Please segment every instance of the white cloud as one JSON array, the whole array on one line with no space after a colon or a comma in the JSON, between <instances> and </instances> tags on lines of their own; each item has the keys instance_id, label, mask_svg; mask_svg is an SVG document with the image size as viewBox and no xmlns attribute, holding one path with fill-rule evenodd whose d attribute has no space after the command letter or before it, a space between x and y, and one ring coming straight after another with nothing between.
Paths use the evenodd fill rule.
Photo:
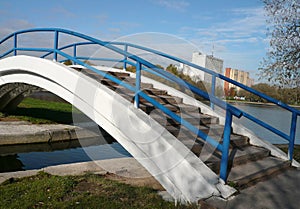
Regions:
<instances>
[{"instance_id":1,"label":"white cloud","mask_svg":"<svg viewBox=\"0 0 300 209\"><path fill-rule=\"evenodd\" d=\"M65 18L72 18L76 17L76 13L72 12L61 6L57 6L53 8L52 11L52 12L56 14L61 15Z\"/></svg>"},{"instance_id":2,"label":"white cloud","mask_svg":"<svg viewBox=\"0 0 300 209\"><path fill-rule=\"evenodd\" d=\"M180 11L182 12L186 10L186 8L191 4L187 1L183 0L155 0L151 1L154 2L156 4L166 8L175 10Z\"/></svg>"},{"instance_id":3,"label":"white cloud","mask_svg":"<svg viewBox=\"0 0 300 209\"><path fill-rule=\"evenodd\" d=\"M107 22L108 16L109 15L103 14L98 14L100 15L96 15L95 18L99 23L100 24L105 24Z\"/></svg>"},{"instance_id":4,"label":"white cloud","mask_svg":"<svg viewBox=\"0 0 300 209\"><path fill-rule=\"evenodd\" d=\"M10 34L16 31L31 28L35 26L31 23L25 20L19 19L12 19L2 23L0 21L0 36L1 38Z\"/></svg>"},{"instance_id":5,"label":"white cloud","mask_svg":"<svg viewBox=\"0 0 300 209\"><path fill-rule=\"evenodd\" d=\"M225 46L225 45L241 43L256 43L260 42L264 43L266 25L263 7L258 7L256 8L239 8L227 11L225 12L231 15L231 19L227 20L227 21L216 23L208 27L197 28L189 27L182 27L179 32L186 37L195 41L203 46L203 50L208 50L208 45L210 49L213 43L217 46L221 44L223 51Z\"/></svg>"}]
</instances>

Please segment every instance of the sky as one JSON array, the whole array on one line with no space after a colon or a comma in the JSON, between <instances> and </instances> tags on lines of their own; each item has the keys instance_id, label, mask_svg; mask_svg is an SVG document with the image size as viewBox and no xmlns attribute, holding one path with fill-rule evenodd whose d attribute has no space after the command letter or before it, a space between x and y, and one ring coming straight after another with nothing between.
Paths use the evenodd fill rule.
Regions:
<instances>
[{"instance_id":1,"label":"sky","mask_svg":"<svg viewBox=\"0 0 300 209\"><path fill-rule=\"evenodd\" d=\"M95 1L59 0L44 1L38 0L0 0L0 39L16 30L39 27L52 27L70 29L103 40L120 40L133 41L139 38L137 34L148 37L147 41L159 42L158 38L165 42L165 47L163 51L168 52L173 55L181 56L180 53L186 53L180 57L191 61L192 55L190 51L180 47L180 43L191 44L194 51L199 51L205 54L211 54L224 60L224 68L229 67L250 72L250 76L256 80L260 64L268 49L268 40L266 36L266 18L264 12L262 0L142 0L128 0L124 1L104 0ZM142 38L138 44L143 43ZM160 43L156 46L164 45Z\"/></svg>"}]
</instances>

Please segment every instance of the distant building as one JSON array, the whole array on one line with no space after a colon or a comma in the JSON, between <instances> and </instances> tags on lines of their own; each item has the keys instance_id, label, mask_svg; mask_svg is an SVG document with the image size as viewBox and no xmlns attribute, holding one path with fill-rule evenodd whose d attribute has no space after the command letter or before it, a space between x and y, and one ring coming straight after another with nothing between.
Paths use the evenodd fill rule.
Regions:
<instances>
[{"instance_id":1,"label":"distant building","mask_svg":"<svg viewBox=\"0 0 300 209\"><path fill-rule=\"evenodd\" d=\"M194 52L192 55L192 63L208 69L220 74L223 74L223 60L215 57L211 55L206 55L199 52ZM211 75L200 70L192 67L181 64L178 69L180 71L186 75L190 76L194 81L204 81L208 83L211 83L212 79ZM216 85L218 86L222 86L223 82L219 79L217 79Z\"/></svg>"},{"instance_id":2,"label":"distant building","mask_svg":"<svg viewBox=\"0 0 300 209\"><path fill-rule=\"evenodd\" d=\"M229 78L245 85L251 87L253 84L254 86L254 79L251 79L249 76L249 72L244 71L230 68L226 68L225 71L224 75ZM226 95L229 95L232 87L233 88L235 88L237 92L238 91L240 90L240 87L238 87L230 83L226 82L224 84L224 90Z\"/></svg>"}]
</instances>

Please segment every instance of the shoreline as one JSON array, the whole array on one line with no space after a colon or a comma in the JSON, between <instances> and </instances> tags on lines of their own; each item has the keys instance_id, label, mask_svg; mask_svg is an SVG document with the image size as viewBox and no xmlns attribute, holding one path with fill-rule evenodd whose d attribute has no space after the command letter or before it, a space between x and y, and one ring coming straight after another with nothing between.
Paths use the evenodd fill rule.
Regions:
<instances>
[{"instance_id":1,"label":"shoreline","mask_svg":"<svg viewBox=\"0 0 300 209\"><path fill-rule=\"evenodd\" d=\"M233 103L240 104L247 104L251 105L264 106L277 106L276 104L272 103L255 102L246 101L232 100L231 100L224 100L227 102L231 104L235 104ZM300 105L294 105L286 104L289 106L295 108L300 108Z\"/></svg>"}]
</instances>

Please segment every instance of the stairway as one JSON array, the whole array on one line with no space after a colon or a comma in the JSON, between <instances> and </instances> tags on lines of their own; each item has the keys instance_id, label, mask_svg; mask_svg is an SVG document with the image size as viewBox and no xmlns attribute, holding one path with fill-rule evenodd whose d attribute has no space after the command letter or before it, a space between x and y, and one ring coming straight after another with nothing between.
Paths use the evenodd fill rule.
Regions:
<instances>
[{"instance_id":1,"label":"stairway","mask_svg":"<svg viewBox=\"0 0 300 209\"><path fill-rule=\"evenodd\" d=\"M251 145L247 137L232 133L230 138L231 140L229 155L228 178L226 183L237 188L243 188L276 174L290 166L290 162L271 156L270 151L264 148ZM151 116L155 120L167 129L173 135L185 145L196 155L210 167L215 173L219 173L221 157L221 153L203 140L192 133L172 119L155 108L152 104L141 98L140 101L140 109ZM182 98L169 95L167 91L154 88L152 84L148 83L141 83L141 89L151 97L154 98L163 105L189 122L200 130L212 137L218 141L222 141L223 126L219 124L219 118L201 113L201 108L182 103ZM105 85L119 94L132 103L134 99L134 93L123 87L87 69L73 68ZM133 86L135 85L135 78L129 77L130 74L125 72L106 72L121 80L125 81Z\"/></svg>"}]
</instances>

